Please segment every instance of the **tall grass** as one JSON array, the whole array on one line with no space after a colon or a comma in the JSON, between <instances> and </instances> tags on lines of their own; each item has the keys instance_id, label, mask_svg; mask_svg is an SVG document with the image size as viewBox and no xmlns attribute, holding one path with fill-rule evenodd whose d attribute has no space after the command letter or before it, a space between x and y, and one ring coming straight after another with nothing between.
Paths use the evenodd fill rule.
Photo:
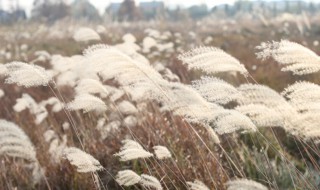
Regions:
<instances>
[{"instance_id":1,"label":"tall grass","mask_svg":"<svg viewBox=\"0 0 320 190\"><path fill-rule=\"evenodd\" d=\"M319 189L319 181L313 177L319 177L319 122L318 115L319 85L305 81L290 85L280 93L265 85L258 84L243 63L219 48L202 46L180 54L177 58L191 71L186 73L197 72L200 77L189 84L181 82L179 78L163 65L150 64L147 58L141 54L140 48L131 37L127 42L113 46L100 44L86 48L82 54L70 56L50 55L46 63L36 61L32 64L21 62L11 62L1 65L1 79L3 94L1 101L2 110L0 126L0 141L1 171L0 185L6 188L47 189L122 189L126 187L134 189L190 189L195 190L218 189ZM283 71L290 71L294 74L305 75L318 71L319 56L302 45L288 41L264 43L257 47L257 57L265 59L270 57L284 66ZM75 40L84 42L93 33L90 29L90 35L78 34ZM145 50L146 56L151 55L150 50ZM234 84L231 79L237 80Z\"/></svg>"}]
</instances>

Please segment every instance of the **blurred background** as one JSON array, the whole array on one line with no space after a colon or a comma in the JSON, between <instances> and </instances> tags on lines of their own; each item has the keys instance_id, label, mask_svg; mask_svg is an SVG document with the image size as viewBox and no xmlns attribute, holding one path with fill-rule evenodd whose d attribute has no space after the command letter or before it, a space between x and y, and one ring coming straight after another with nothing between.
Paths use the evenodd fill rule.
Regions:
<instances>
[{"instance_id":1,"label":"blurred background","mask_svg":"<svg viewBox=\"0 0 320 190\"><path fill-rule=\"evenodd\" d=\"M99 37L98 43L113 45L124 42L123 36L128 33L136 38L136 43L140 46L150 46L151 51L140 52L152 62L160 62L169 66L179 64L175 56L186 50L202 45L218 47L238 58L247 68L259 83L266 84L279 91L295 80L301 80L301 77L293 76L289 73L281 72L277 64L262 64L254 57L255 47L264 41L268 41L285 39L297 42L306 46L319 54L320 18L320 1L286 0L230 0L226 1L210 0L159 0L155 1L139 0L111 0L107 1L97 0L0 0L0 46L0 62L4 63L14 60L28 61L33 58L33 52L40 50L45 50L52 54L72 55L81 54L83 49L98 42L89 38L81 40L87 42L79 44L74 37L78 30L85 27L98 33ZM188 82L187 78L181 68L172 68L184 82ZM308 79L315 81L320 81L317 76L309 75ZM155 44L165 44L159 49ZM161 52L166 51L165 55Z\"/></svg>"},{"instance_id":2,"label":"blurred background","mask_svg":"<svg viewBox=\"0 0 320 190\"><path fill-rule=\"evenodd\" d=\"M190 0L186 1L180 0L135 0L56 0L0 0L0 20L1 24L12 24L13 22L29 20L38 21L54 22L58 20L68 18L78 20L87 20L92 22L107 21L123 21L160 19L171 20L196 19L200 19L209 15L223 15L224 17L234 17L241 13L262 13L268 16L276 16L285 13L300 14L298 13L307 12L313 15L317 13L320 8L319 0L308 1L296 0L257 0L253 1L247 0L228 0L224 1L212 0Z\"/></svg>"}]
</instances>

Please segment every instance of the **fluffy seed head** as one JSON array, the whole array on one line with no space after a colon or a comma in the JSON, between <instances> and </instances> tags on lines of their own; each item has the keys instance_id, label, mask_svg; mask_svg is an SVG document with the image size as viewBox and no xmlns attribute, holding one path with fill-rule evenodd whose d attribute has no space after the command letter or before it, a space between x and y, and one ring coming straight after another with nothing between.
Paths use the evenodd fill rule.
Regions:
<instances>
[{"instance_id":1,"label":"fluffy seed head","mask_svg":"<svg viewBox=\"0 0 320 190\"><path fill-rule=\"evenodd\" d=\"M238 72L244 75L247 75L248 73L243 64L242 64L235 58L228 54L222 50L214 47L199 47L178 56L178 59L188 66L189 69L198 69L203 71L209 74L212 74L224 72Z\"/></svg>"},{"instance_id":2,"label":"fluffy seed head","mask_svg":"<svg viewBox=\"0 0 320 190\"><path fill-rule=\"evenodd\" d=\"M104 97L108 95L108 92L101 82L97 80L93 79L81 79L78 83L75 89L76 93L79 94L94 94L98 93L102 96L100 97Z\"/></svg>"},{"instance_id":3,"label":"fluffy seed head","mask_svg":"<svg viewBox=\"0 0 320 190\"><path fill-rule=\"evenodd\" d=\"M241 94L237 89L230 84L220 79L211 77L203 77L199 80L192 81L192 87L207 100L214 103L221 104L225 104L229 103L229 102L240 98Z\"/></svg>"},{"instance_id":4,"label":"fluffy seed head","mask_svg":"<svg viewBox=\"0 0 320 190\"><path fill-rule=\"evenodd\" d=\"M236 110L245 115L249 117L257 127L269 127L282 126L284 121L283 122L284 119L274 110L263 105L257 104L251 104L247 105L244 105L236 107L235 110Z\"/></svg>"},{"instance_id":5,"label":"fluffy seed head","mask_svg":"<svg viewBox=\"0 0 320 190\"><path fill-rule=\"evenodd\" d=\"M98 160L97 160L92 156L91 155L86 153L79 149L74 147L69 147L64 149L64 155L65 157L72 165L77 167L77 171L81 173L96 172L94 171L102 170L103 168L103 167Z\"/></svg>"},{"instance_id":6,"label":"fluffy seed head","mask_svg":"<svg viewBox=\"0 0 320 190\"><path fill-rule=\"evenodd\" d=\"M101 39L98 33L93 30L93 29L85 27L81 27L83 28L80 28L74 33L73 38L75 41L80 42L85 42L95 40L100 41L98 40L102 40Z\"/></svg>"},{"instance_id":7,"label":"fluffy seed head","mask_svg":"<svg viewBox=\"0 0 320 190\"><path fill-rule=\"evenodd\" d=\"M106 111L107 109L106 104L99 98L89 94L79 94L81 95L77 95L73 101L67 104L67 109L72 110L84 110L84 112L96 111L101 112Z\"/></svg>"},{"instance_id":8,"label":"fluffy seed head","mask_svg":"<svg viewBox=\"0 0 320 190\"><path fill-rule=\"evenodd\" d=\"M13 62L5 64L5 65L8 71L6 73L7 77L5 81L6 83L11 84L16 84L19 86L30 87L35 86L39 86L44 85L42 86L47 86L51 79L51 77L45 70L45 69L39 66L31 64L29 64L21 62Z\"/></svg>"},{"instance_id":9,"label":"fluffy seed head","mask_svg":"<svg viewBox=\"0 0 320 190\"><path fill-rule=\"evenodd\" d=\"M271 57L284 67L281 71L291 71L297 75L303 75L318 72L320 69L320 57L312 51L305 47L299 44L285 40L281 40L280 42L274 42L276 41L265 43L265 42L255 48L261 51L256 53L257 57L263 60L268 59L266 58Z\"/></svg>"},{"instance_id":10,"label":"fluffy seed head","mask_svg":"<svg viewBox=\"0 0 320 190\"><path fill-rule=\"evenodd\" d=\"M195 182L187 182L188 188L190 190L209 190L209 188L202 182L198 180L193 181Z\"/></svg>"},{"instance_id":11,"label":"fluffy seed head","mask_svg":"<svg viewBox=\"0 0 320 190\"><path fill-rule=\"evenodd\" d=\"M152 176L146 175L147 174L142 174L141 177L141 179L139 183L144 187L147 189L152 189L161 190L163 189L158 179Z\"/></svg>"},{"instance_id":12,"label":"fluffy seed head","mask_svg":"<svg viewBox=\"0 0 320 190\"><path fill-rule=\"evenodd\" d=\"M237 180L232 180L227 182L226 184L227 186L227 190L268 190L268 188L261 184L252 180L244 179L235 179Z\"/></svg>"},{"instance_id":13,"label":"fluffy seed head","mask_svg":"<svg viewBox=\"0 0 320 190\"><path fill-rule=\"evenodd\" d=\"M121 170L123 171L119 171L116 177L116 181L119 185L124 186L131 186L137 184L141 179L141 177L133 171L131 170Z\"/></svg>"},{"instance_id":14,"label":"fluffy seed head","mask_svg":"<svg viewBox=\"0 0 320 190\"><path fill-rule=\"evenodd\" d=\"M152 157L153 155L153 154L143 149L143 148L138 142L131 140L124 140L125 141L122 141L123 145L121 148L119 153L114 154L114 156L118 156L120 157L120 161L127 161L136 159L141 158L145 158Z\"/></svg>"},{"instance_id":15,"label":"fluffy seed head","mask_svg":"<svg viewBox=\"0 0 320 190\"><path fill-rule=\"evenodd\" d=\"M30 161L35 162L37 161L36 156L36 152L34 147L28 136L26 135L24 131L15 124L11 122L4 120L0 119L0 155L7 155L13 157L17 157L25 159Z\"/></svg>"},{"instance_id":16,"label":"fluffy seed head","mask_svg":"<svg viewBox=\"0 0 320 190\"><path fill-rule=\"evenodd\" d=\"M155 152L156 157L159 159L171 158L172 156L170 152L166 147L162 146L154 146L153 148Z\"/></svg>"}]
</instances>

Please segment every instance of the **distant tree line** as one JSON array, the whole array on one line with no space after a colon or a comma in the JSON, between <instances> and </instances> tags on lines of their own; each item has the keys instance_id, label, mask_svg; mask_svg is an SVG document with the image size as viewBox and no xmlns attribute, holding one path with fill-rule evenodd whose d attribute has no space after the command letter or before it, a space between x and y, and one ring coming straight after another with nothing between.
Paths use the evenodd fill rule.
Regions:
<instances>
[{"instance_id":1,"label":"distant tree line","mask_svg":"<svg viewBox=\"0 0 320 190\"><path fill-rule=\"evenodd\" d=\"M320 9L320 3L308 2L299 0L260 1L251 1L239 0L233 5L223 4L210 9L205 4L192 6L186 9L179 7L172 9L167 8L162 1L142 2L137 6L134 0L125 0L121 3L112 3L105 9L105 13L101 16L96 8L87 0L76 0L71 4L67 4L65 0L34 0L33 7L29 20L49 22L51 23L64 18L71 18L77 20L100 21L105 18L116 21L132 21L143 20L162 19L176 21L187 19L200 19L210 14L221 14L232 17L236 15L240 12L252 12L258 10L275 16L284 12L295 13L300 13L303 11L311 13L317 13ZM9 12L0 9L0 23L10 23L27 19L25 11L19 7L16 7L13 11Z\"/></svg>"}]
</instances>

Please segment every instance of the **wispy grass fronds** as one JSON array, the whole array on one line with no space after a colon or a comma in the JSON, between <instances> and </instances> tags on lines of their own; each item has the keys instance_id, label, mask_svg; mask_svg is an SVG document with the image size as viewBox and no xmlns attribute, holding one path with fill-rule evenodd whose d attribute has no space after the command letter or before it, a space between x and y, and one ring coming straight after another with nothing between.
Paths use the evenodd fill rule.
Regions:
<instances>
[{"instance_id":1,"label":"wispy grass fronds","mask_svg":"<svg viewBox=\"0 0 320 190\"><path fill-rule=\"evenodd\" d=\"M195 122L201 123L210 120L213 116L213 111L223 108L207 101L196 91L192 88L186 85L179 83L170 83L170 86L168 86L166 91L167 97L159 96L159 101L164 103L174 114L182 116L186 118Z\"/></svg>"},{"instance_id":2,"label":"wispy grass fronds","mask_svg":"<svg viewBox=\"0 0 320 190\"><path fill-rule=\"evenodd\" d=\"M20 86L28 87L35 86L47 86L51 79L51 76L45 70L45 69L39 66L31 64L20 62L13 62L5 64L5 65L8 71L6 73L7 77L5 81L6 83L11 84L16 84Z\"/></svg>"},{"instance_id":3,"label":"wispy grass fronds","mask_svg":"<svg viewBox=\"0 0 320 190\"><path fill-rule=\"evenodd\" d=\"M274 90L268 87L263 85L253 84L244 84L237 88L242 94L241 98L237 101L242 105L255 104L260 104L264 105L269 108L273 109L283 115L287 116L295 112L294 108L278 93Z\"/></svg>"},{"instance_id":4,"label":"wispy grass fronds","mask_svg":"<svg viewBox=\"0 0 320 190\"><path fill-rule=\"evenodd\" d=\"M131 186L139 183L141 179L141 177L133 171L131 170L121 170L123 171L119 171L116 176L116 181L119 185L124 186Z\"/></svg>"},{"instance_id":5,"label":"wispy grass fronds","mask_svg":"<svg viewBox=\"0 0 320 190\"><path fill-rule=\"evenodd\" d=\"M133 115L138 113L138 109L130 102L125 100L123 101L118 104L117 105L119 111L124 115Z\"/></svg>"},{"instance_id":6,"label":"wispy grass fronds","mask_svg":"<svg viewBox=\"0 0 320 190\"><path fill-rule=\"evenodd\" d=\"M91 47L84 51L84 55L88 63L92 63L92 68L101 76L104 81L113 79L119 83L123 87L130 87L130 91L127 93L132 93L135 98L137 93L145 97L147 97L151 94L159 94L159 89L161 85L165 86L167 83L157 71L150 65L142 62L138 62L133 59L129 56L123 53L115 48L100 44Z\"/></svg>"},{"instance_id":7,"label":"wispy grass fronds","mask_svg":"<svg viewBox=\"0 0 320 190\"><path fill-rule=\"evenodd\" d=\"M253 122L256 126L261 127L269 127L282 126L284 121L284 119L274 110L263 105L259 104L251 104L247 105L244 105L236 107L235 110L236 110L249 117Z\"/></svg>"},{"instance_id":8,"label":"wispy grass fronds","mask_svg":"<svg viewBox=\"0 0 320 190\"><path fill-rule=\"evenodd\" d=\"M192 88L183 84L179 83L171 83L167 92L167 96L171 98L163 101L164 103L174 114L182 116L188 121L192 123L197 123L205 125L211 122L214 126L214 130L219 134L230 133L243 129L241 130L255 131L256 128L249 118L239 112L232 110L228 110L216 104L207 101L196 91Z\"/></svg>"},{"instance_id":9,"label":"wispy grass fronds","mask_svg":"<svg viewBox=\"0 0 320 190\"><path fill-rule=\"evenodd\" d=\"M220 144L220 140L218 135L217 134L210 125L204 125L204 126L207 131L210 138L214 143L219 144Z\"/></svg>"},{"instance_id":10,"label":"wispy grass fronds","mask_svg":"<svg viewBox=\"0 0 320 190\"><path fill-rule=\"evenodd\" d=\"M40 124L48 116L48 112L44 105L36 103L34 99L28 94L24 93L20 99L19 97L16 101L16 103L13 107L14 111L19 112L23 111L23 110L27 109L29 110L31 114L35 115L35 122L36 124Z\"/></svg>"},{"instance_id":11,"label":"wispy grass fronds","mask_svg":"<svg viewBox=\"0 0 320 190\"><path fill-rule=\"evenodd\" d=\"M235 179L237 180L233 180L226 182L227 190L268 190L268 188L261 184L252 180L244 179Z\"/></svg>"},{"instance_id":12,"label":"wispy grass fronds","mask_svg":"<svg viewBox=\"0 0 320 190\"><path fill-rule=\"evenodd\" d=\"M78 172L83 173L93 172L98 171L103 169L103 167L98 160L97 160L92 156L90 154L86 153L79 149L74 147L69 147L65 149L64 150L64 155L67 160L74 166L76 167Z\"/></svg>"},{"instance_id":13,"label":"wispy grass fronds","mask_svg":"<svg viewBox=\"0 0 320 190\"><path fill-rule=\"evenodd\" d=\"M102 112L107 110L107 107L105 103L99 98L95 96L88 94L79 94L81 95L77 95L73 101L67 104L67 109L72 110L82 110L85 112L95 111Z\"/></svg>"},{"instance_id":14,"label":"wispy grass fronds","mask_svg":"<svg viewBox=\"0 0 320 190\"><path fill-rule=\"evenodd\" d=\"M219 104L226 104L230 102L231 101L238 99L241 94L235 87L228 83L220 79L211 77L203 77L199 80L192 81L192 87L198 91L204 98L211 102Z\"/></svg>"},{"instance_id":15,"label":"wispy grass fronds","mask_svg":"<svg viewBox=\"0 0 320 190\"><path fill-rule=\"evenodd\" d=\"M214 47L199 47L184 53L178 56L178 59L188 66L189 69L194 69L201 70L209 74L212 74L224 72L238 72L244 75L248 75L248 72L244 66L244 65L240 63L237 59L228 54L222 50Z\"/></svg>"},{"instance_id":16,"label":"wispy grass fronds","mask_svg":"<svg viewBox=\"0 0 320 190\"><path fill-rule=\"evenodd\" d=\"M0 98L4 97L5 93L1 88L0 91Z\"/></svg>"},{"instance_id":17,"label":"wispy grass fronds","mask_svg":"<svg viewBox=\"0 0 320 190\"><path fill-rule=\"evenodd\" d=\"M138 142L131 140L124 140L122 141L123 145L121 148L119 153L114 154L114 156L116 156L120 157L120 161L127 161L136 159L141 158L145 158L152 157L153 155L153 154L143 149L143 148Z\"/></svg>"},{"instance_id":18,"label":"wispy grass fronds","mask_svg":"<svg viewBox=\"0 0 320 190\"><path fill-rule=\"evenodd\" d=\"M48 151L51 157L50 156L51 161L55 162L56 163L60 163L60 161L62 158L64 149L67 147L67 136L65 135L63 135L62 140L62 142L56 133L52 130L47 130L43 135L45 139L46 142L49 143L49 147Z\"/></svg>"},{"instance_id":19,"label":"wispy grass fronds","mask_svg":"<svg viewBox=\"0 0 320 190\"><path fill-rule=\"evenodd\" d=\"M152 176L144 174L142 174L141 177L141 179L139 183L144 187L147 189L152 189L161 190L163 189L161 185L161 184L158 179Z\"/></svg>"},{"instance_id":20,"label":"wispy grass fronds","mask_svg":"<svg viewBox=\"0 0 320 190\"><path fill-rule=\"evenodd\" d=\"M76 31L73 36L73 39L78 42L86 42L94 40L98 41L101 40L101 39L98 33L93 30L93 29L85 27L82 27L77 30Z\"/></svg>"},{"instance_id":21,"label":"wispy grass fronds","mask_svg":"<svg viewBox=\"0 0 320 190\"><path fill-rule=\"evenodd\" d=\"M6 75L8 71L8 70L4 64L0 64L0 76Z\"/></svg>"},{"instance_id":22,"label":"wispy grass fronds","mask_svg":"<svg viewBox=\"0 0 320 190\"><path fill-rule=\"evenodd\" d=\"M104 80L112 79L116 79L121 85L126 85L135 84L138 82L148 81L147 82L163 80L161 76L154 68L149 65L145 63L137 62L127 55L123 53L115 48L106 45L101 44L95 45L90 47L84 51L84 55L88 62L92 63L94 69L101 75Z\"/></svg>"},{"instance_id":23,"label":"wispy grass fronds","mask_svg":"<svg viewBox=\"0 0 320 190\"><path fill-rule=\"evenodd\" d=\"M319 119L320 115L319 112L304 112L306 113L299 114L298 117L292 117L291 124L290 133L294 135L298 136L307 141L307 140L314 139L319 139L320 137Z\"/></svg>"},{"instance_id":24,"label":"wispy grass fronds","mask_svg":"<svg viewBox=\"0 0 320 190\"><path fill-rule=\"evenodd\" d=\"M17 157L28 160L29 161L35 162L37 161L35 148L34 147L28 136L26 135L24 131L15 124L11 122L4 120L0 119L0 155L5 155L13 157Z\"/></svg>"},{"instance_id":25,"label":"wispy grass fronds","mask_svg":"<svg viewBox=\"0 0 320 190\"><path fill-rule=\"evenodd\" d=\"M222 134L232 133L236 131L241 130L245 132L254 132L257 130L256 127L248 117L235 110L222 110L218 112L217 112L213 122L214 128L214 129L217 133L221 135Z\"/></svg>"},{"instance_id":26,"label":"wispy grass fronds","mask_svg":"<svg viewBox=\"0 0 320 190\"><path fill-rule=\"evenodd\" d=\"M320 101L320 86L316 84L310 82L304 81L299 81L290 86L285 89L282 93L283 96L288 99L291 104L300 111L312 110L316 110L319 105Z\"/></svg>"},{"instance_id":27,"label":"wispy grass fronds","mask_svg":"<svg viewBox=\"0 0 320 190\"><path fill-rule=\"evenodd\" d=\"M73 70L80 64L78 63L84 60L83 56L77 55L76 55L69 57L58 55L53 55L50 62L53 68L53 69L56 73L57 74L63 73L67 71Z\"/></svg>"},{"instance_id":28,"label":"wispy grass fronds","mask_svg":"<svg viewBox=\"0 0 320 190\"><path fill-rule=\"evenodd\" d=\"M111 102L112 101L115 102L122 98L125 94L125 93L122 89L118 89L118 88L107 85L104 85L107 90L110 94L109 98Z\"/></svg>"},{"instance_id":29,"label":"wispy grass fronds","mask_svg":"<svg viewBox=\"0 0 320 190\"><path fill-rule=\"evenodd\" d=\"M204 183L198 180L193 181L195 182L187 182L188 188L190 190L210 190Z\"/></svg>"},{"instance_id":30,"label":"wispy grass fronds","mask_svg":"<svg viewBox=\"0 0 320 190\"><path fill-rule=\"evenodd\" d=\"M162 159L171 158L172 156L170 151L164 146L154 146L153 148L155 152L156 157L161 160Z\"/></svg>"},{"instance_id":31,"label":"wispy grass fronds","mask_svg":"<svg viewBox=\"0 0 320 190\"><path fill-rule=\"evenodd\" d=\"M279 41L281 42L274 42L276 41L265 43L265 42L255 48L261 52L256 53L257 57L263 60L267 59L267 58L271 57L275 60L280 64L283 65L282 71L291 71L297 75L304 75L317 72L320 70L320 57L312 51L305 47L297 43L284 40Z\"/></svg>"},{"instance_id":32,"label":"wispy grass fronds","mask_svg":"<svg viewBox=\"0 0 320 190\"><path fill-rule=\"evenodd\" d=\"M24 131L18 126L14 123L6 120L0 119L0 156L6 156L23 159L30 162L27 166L28 168L32 169L32 184L38 184L43 178L43 170L40 165L36 157L36 151L34 146L30 139Z\"/></svg>"},{"instance_id":33,"label":"wispy grass fronds","mask_svg":"<svg viewBox=\"0 0 320 190\"><path fill-rule=\"evenodd\" d=\"M52 107L52 112L59 112L63 109L64 105L65 104L61 102L58 98L54 97L51 97L46 100L41 101L40 104L40 105L44 107L48 105L51 105Z\"/></svg>"},{"instance_id":34,"label":"wispy grass fronds","mask_svg":"<svg viewBox=\"0 0 320 190\"><path fill-rule=\"evenodd\" d=\"M75 89L76 93L79 94L100 94L101 97L105 97L109 94L107 90L103 84L99 81L94 79L90 79L88 78L86 79L81 79L78 83Z\"/></svg>"}]
</instances>

